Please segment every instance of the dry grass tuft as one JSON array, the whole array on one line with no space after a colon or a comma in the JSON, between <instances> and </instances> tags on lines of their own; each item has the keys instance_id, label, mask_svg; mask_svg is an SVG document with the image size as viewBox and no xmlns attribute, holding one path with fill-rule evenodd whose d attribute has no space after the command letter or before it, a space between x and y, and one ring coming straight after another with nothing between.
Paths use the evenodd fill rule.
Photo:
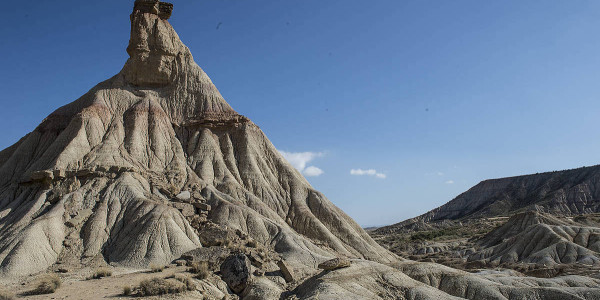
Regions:
<instances>
[{"instance_id":1,"label":"dry grass tuft","mask_svg":"<svg viewBox=\"0 0 600 300\"><path fill-rule=\"evenodd\" d=\"M108 277L112 276L112 272L110 269L106 268L98 268L95 272L93 276L91 278L95 279L99 279L104 277Z\"/></svg>"},{"instance_id":2,"label":"dry grass tuft","mask_svg":"<svg viewBox=\"0 0 600 300\"><path fill-rule=\"evenodd\" d=\"M196 275L195 277L202 280L207 278L210 274L209 268L207 262L199 262L193 261L195 262L191 262L189 267L187 271Z\"/></svg>"},{"instance_id":3,"label":"dry grass tuft","mask_svg":"<svg viewBox=\"0 0 600 300\"><path fill-rule=\"evenodd\" d=\"M123 290L122 294L126 296L128 296L132 294L132 290L131 286L123 286Z\"/></svg>"},{"instance_id":4,"label":"dry grass tuft","mask_svg":"<svg viewBox=\"0 0 600 300\"><path fill-rule=\"evenodd\" d=\"M2 290L1 292L0 290L0 300L11 300L15 299L15 295L12 293L11 292Z\"/></svg>"},{"instance_id":5,"label":"dry grass tuft","mask_svg":"<svg viewBox=\"0 0 600 300\"><path fill-rule=\"evenodd\" d=\"M175 274L174 277L174 279L183 283L186 285L186 289L190 291L195 290L196 288L196 286L193 281L190 277L182 274Z\"/></svg>"},{"instance_id":6,"label":"dry grass tuft","mask_svg":"<svg viewBox=\"0 0 600 300\"><path fill-rule=\"evenodd\" d=\"M55 274L53 274L45 277L40 280L36 289L31 292L31 294L50 294L55 292L61 285L61 280L59 276Z\"/></svg>"},{"instance_id":7,"label":"dry grass tuft","mask_svg":"<svg viewBox=\"0 0 600 300\"><path fill-rule=\"evenodd\" d=\"M183 292L187 290L186 284L177 280L172 279L172 280L160 278L156 277L157 278L148 279L144 280L140 283L138 288L140 296L150 296L179 293Z\"/></svg>"},{"instance_id":8,"label":"dry grass tuft","mask_svg":"<svg viewBox=\"0 0 600 300\"><path fill-rule=\"evenodd\" d=\"M162 272L165 268L166 267L162 265L158 265L152 264L149 266L152 273L157 273Z\"/></svg>"}]
</instances>

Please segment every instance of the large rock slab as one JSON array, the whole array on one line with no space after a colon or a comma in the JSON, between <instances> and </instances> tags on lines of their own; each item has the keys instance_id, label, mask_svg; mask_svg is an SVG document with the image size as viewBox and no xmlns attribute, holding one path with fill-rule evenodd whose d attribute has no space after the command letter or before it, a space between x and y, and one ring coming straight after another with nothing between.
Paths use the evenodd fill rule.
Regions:
<instances>
[{"instance_id":1,"label":"large rock slab","mask_svg":"<svg viewBox=\"0 0 600 300\"><path fill-rule=\"evenodd\" d=\"M328 271L337 270L335 269L345 268L350 266L351 262L349 259L345 258L333 258L335 259L328 260L319 264L318 268Z\"/></svg>"},{"instance_id":2,"label":"large rock slab","mask_svg":"<svg viewBox=\"0 0 600 300\"><path fill-rule=\"evenodd\" d=\"M244 254L239 253L227 257L221 265L220 270L222 279L226 282L228 286L234 293L238 294L242 292L248 285L252 278L250 261L248 259Z\"/></svg>"}]
</instances>

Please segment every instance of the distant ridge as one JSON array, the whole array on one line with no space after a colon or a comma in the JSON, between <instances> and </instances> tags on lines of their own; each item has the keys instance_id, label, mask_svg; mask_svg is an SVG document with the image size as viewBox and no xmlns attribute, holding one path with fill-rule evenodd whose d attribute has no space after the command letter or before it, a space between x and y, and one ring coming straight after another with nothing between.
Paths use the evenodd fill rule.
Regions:
<instances>
[{"instance_id":1,"label":"distant ridge","mask_svg":"<svg viewBox=\"0 0 600 300\"><path fill-rule=\"evenodd\" d=\"M426 222L437 222L447 220L458 220L500 216L509 216L517 212L530 211L537 211L557 215L573 215L600 212L600 165L557 171L485 180L476 185L447 203L420 216L392 225L380 228L376 231L381 233L393 231L404 227Z\"/></svg>"}]
</instances>

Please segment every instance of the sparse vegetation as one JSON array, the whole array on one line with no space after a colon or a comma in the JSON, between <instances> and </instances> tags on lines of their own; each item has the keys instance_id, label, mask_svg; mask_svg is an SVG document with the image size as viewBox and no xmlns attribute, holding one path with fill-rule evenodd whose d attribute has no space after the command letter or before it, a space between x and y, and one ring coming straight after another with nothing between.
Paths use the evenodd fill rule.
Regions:
<instances>
[{"instance_id":1,"label":"sparse vegetation","mask_svg":"<svg viewBox=\"0 0 600 300\"><path fill-rule=\"evenodd\" d=\"M252 248L256 248L257 246L257 242L254 240L249 240L246 244L246 246Z\"/></svg>"},{"instance_id":2,"label":"sparse vegetation","mask_svg":"<svg viewBox=\"0 0 600 300\"><path fill-rule=\"evenodd\" d=\"M174 279L183 283L186 285L186 289L190 291L196 289L196 286L193 281L190 277L182 274L176 274L175 276L174 274Z\"/></svg>"},{"instance_id":3,"label":"sparse vegetation","mask_svg":"<svg viewBox=\"0 0 600 300\"><path fill-rule=\"evenodd\" d=\"M128 296L132 294L132 290L131 286L127 285L128 286L123 286L123 290L122 294L126 296Z\"/></svg>"},{"instance_id":4,"label":"sparse vegetation","mask_svg":"<svg viewBox=\"0 0 600 300\"><path fill-rule=\"evenodd\" d=\"M49 294L53 293L60 287L62 283L60 278L57 274L53 274L45 277L41 279L36 288L36 289L31 292L31 294Z\"/></svg>"},{"instance_id":5,"label":"sparse vegetation","mask_svg":"<svg viewBox=\"0 0 600 300\"><path fill-rule=\"evenodd\" d=\"M112 272L110 269L102 267L97 269L91 278L94 279L99 279L104 277L108 277L112 276Z\"/></svg>"},{"instance_id":6,"label":"sparse vegetation","mask_svg":"<svg viewBox=\"0 0 600 300\"><path fill-rule=\"evenodd\" d=\"M149 266L152 273L157 273L162 272L165 268L165 266L163 265L158 265L152 264Z\"/></svg>"},{"instance_id":7,"label":"sparse vegetation","mask_svg":"<svg viewBox=\"0 0 600 300\"><path fill-rule=\"evenodd\" d=\"M449 234L444 230L437 230L439 231L435 231L419 232L414 234L409 238L413 241L422 240L432 240L438 237L439 237Z\"/></svg>"},{"instance_id":8,"label":"sparse vegetation","mask_svg":"<svg viewBox=\"0 0 600 300\"><path fill-rule=\"evenodd\" d=\"M167 279L161 278L155 277L157 278L147 279L142 281L139 285L139 296L150 296L179 293L183 292L187 290L187 285L180 281L173 279Z\"/></svg>"},{"instance_id":9,"label":"sparse vegetation","mask_svg":"<svg viewBox=\"0 0 600 300\"><path fill-rule=\"evenodd\" d=\"M202 280L207 278L210 274L210 273L207 262L199 262L193 261L195 262L191 262L189 267L187 271L196 275L195 277Z\"/></svg>"},{"instance_id":10,"label":"sparse vegetation","mask_svg":"<svg viewBox=\"0 0 600 300\"><path fill-rule=\"evenodd\" d=\"M1 290L0 293L0 300L11 300L15 299L15 295L12 293L8 291L5 291Z\"/></svg>"}]
</instances>

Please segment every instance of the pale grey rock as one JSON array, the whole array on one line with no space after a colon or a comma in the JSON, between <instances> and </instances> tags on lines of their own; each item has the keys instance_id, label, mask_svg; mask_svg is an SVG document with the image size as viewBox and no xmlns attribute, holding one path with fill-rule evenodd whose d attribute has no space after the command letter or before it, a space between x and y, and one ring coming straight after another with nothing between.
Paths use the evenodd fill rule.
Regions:
<instances>
[{"instance_id":1,"label":"pale grey rock","mask_svg":"<svg viewBox=\"0 0 600 300\"><path fill-rule=\"evenodd\" d=\"M181 201L189 201L191 197L191 193L188 191L182 191L182 192L176 195L176 198Z\"/></svg>"}]
</instances>

